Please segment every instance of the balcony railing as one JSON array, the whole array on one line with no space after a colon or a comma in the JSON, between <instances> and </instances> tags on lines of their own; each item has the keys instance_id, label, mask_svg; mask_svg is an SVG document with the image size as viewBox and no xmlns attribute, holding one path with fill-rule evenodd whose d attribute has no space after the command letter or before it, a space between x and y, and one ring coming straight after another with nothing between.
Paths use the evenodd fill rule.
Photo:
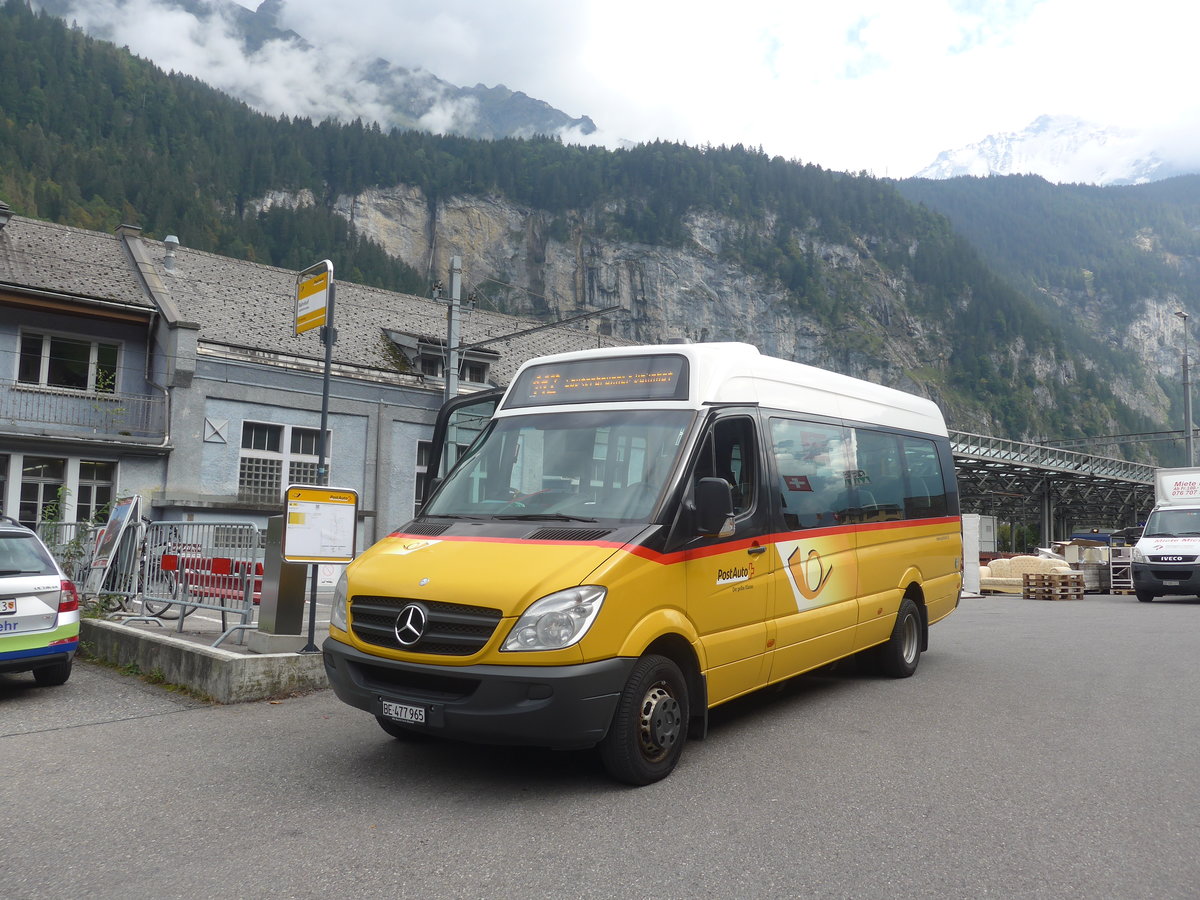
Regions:
<instances>
[{"instance_id":1,"label":"balcony railing","mask_svg":"<svg viewBox=\"0 0 1200 900\"><path fill-rule=\"evenodd\" d=\"M162 440L166 433L166 401L164 397L122 393L94 393L42 387L0 379L0 431L15 431L25 435L86 437L143 442Z\"/></svg>"}]
</instances>

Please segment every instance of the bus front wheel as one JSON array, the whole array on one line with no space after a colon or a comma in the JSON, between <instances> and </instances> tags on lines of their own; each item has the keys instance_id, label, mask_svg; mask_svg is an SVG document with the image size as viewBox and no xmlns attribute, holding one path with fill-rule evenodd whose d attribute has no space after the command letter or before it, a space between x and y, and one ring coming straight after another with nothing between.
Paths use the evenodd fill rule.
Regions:
<instances>
[{"instance_id":1,"label":"bus front wheel","mask_svg":"<svg viewBox=\"0 0 1200 900\"><path fill-rule=\"evenodd\" d=\"M637 661L620 696L609 731L599 747L602 762L610 775L620 781L634 785L645 785L664 779L676 766L686 741L690 707L686 680L678 666L669 658L648 654Z\"/></svg>"}]
</instances>

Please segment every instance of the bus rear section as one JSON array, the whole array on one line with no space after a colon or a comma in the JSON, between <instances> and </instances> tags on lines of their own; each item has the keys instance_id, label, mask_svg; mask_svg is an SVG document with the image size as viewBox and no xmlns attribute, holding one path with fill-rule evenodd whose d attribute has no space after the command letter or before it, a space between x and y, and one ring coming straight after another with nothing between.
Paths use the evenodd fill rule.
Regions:
<instances>
[{"instance_id":1,"label":"bus rear section","mask_svg":"<svg viewBox=\"0 0 1200 900\"><path fill-rule=\"evenodd\" d=\"M338 697L375 716L387 734L567 748L597 747L608 771L620 781L646 785L674 770L688 737L703 737L712 707L853 654L864 654L881 673L912 676L928 643L929 626L955 609L961 587L962 551L957 488L945 425L935 405L924 399L802 365L764 357L747 344L629 347L530 360L417 516L350 564L338 586L323 659Z\"/></svg>"}]
</instances>

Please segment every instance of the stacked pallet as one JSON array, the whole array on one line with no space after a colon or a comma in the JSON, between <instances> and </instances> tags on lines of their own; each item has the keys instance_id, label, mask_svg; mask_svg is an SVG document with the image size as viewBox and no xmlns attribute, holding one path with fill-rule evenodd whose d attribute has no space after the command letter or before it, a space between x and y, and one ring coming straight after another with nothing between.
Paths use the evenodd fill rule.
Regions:
<instances>
[{"instance_id":1,"label":"stacked pallet","mask_svg":"<svg viewBox=\"0 0 1200 900\"><path fill-rule=\"evenodd\" d=\"M1023 577L1023 593L1025 597L1032 599L1057 600L1071 600L1082 599L1085 589L1084 575L1080 571L1070 573L1026 573Z\"/></svg>"}]
</instances>

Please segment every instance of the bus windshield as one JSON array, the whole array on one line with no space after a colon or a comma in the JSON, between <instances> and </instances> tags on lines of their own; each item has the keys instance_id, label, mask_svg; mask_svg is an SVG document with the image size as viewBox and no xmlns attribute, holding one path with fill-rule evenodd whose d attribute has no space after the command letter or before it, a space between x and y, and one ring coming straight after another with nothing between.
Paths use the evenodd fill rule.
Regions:
<instances>
[{"instance_id":1,"label":"bus windshield","mask_svg":"<svg viewBox=\"0 0 1200 900\"><path fill-rule=\"evenodd\" d=\"M686 410L599 410L584 412L561 412L498 418L470 448L422 512L422 516L434 516L593 521L603 519L647 521L676 464L694 413Z\"/></svg>"}]
</instances>

